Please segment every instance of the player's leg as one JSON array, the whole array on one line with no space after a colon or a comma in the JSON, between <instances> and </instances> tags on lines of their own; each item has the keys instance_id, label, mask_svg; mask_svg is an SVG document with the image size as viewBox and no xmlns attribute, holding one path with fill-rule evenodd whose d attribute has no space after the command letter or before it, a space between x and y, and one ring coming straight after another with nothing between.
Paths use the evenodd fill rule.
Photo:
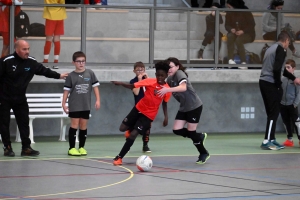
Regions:
<instances>
[{"instance_id":1,"label":"player's leg","mask_svg":"<svg viewBox=\"0 0 300 200\"><path fill-rule=\"evenodd\" d=\"M144 115L137 112L138 117L136 122L134 126L134 128L131 132L129 137L125 139L127 140L126 141L122 148L120 152L115 158L113 164L116 165L122 165L122 159L127 153L129 151L135 140L138 135L141 134L143 135L150 127L150 125L152 121ZM130 121L130 119L127 120Z\"/></svg>"},{"instance_id":2,"label":"player's leg","mask_svg":"<svg viewBox=\"0 0 300 200\"><path fill-rule=\"evenodd\" d=\"M186 119L187 123L188 137L192 140L194 145L197 149L199 153L200 154L196 163L200 164L204 164L208 159L210 156L204 145L207 135L206 133L197 133L196 131L198 124L200 120L201 115L203 106L201 106L189 112L186 112Z\"/></svg>"},{"instance_id":3,"label":"player's leg","mask_svg":"<svg viewBox=\"0 0 300 200\"><path fill-rule=\"evenodd\" d=\"M56 24L56 27L54 33L54 40L53 38L54 46L54 63L58 63L60 53L61 49L61 45L60 38L61 35L64 35L64 20L58 20ZM52 68L58 69L58 67L56 66Z\"/></svg>"},{"instance_id":4,"label":"player's leg","mask_svg":"<svg viewBox=\"0 0 300 200\"><path fill-rule=\"evenodd\" d=\"M122 158L127 154L134 142L135 137L137 136L138 132L133 130L129 133L131 134L127 137L125 142L120 152L113 160L113 164L116 165L122 165ZM127 130L131 127L134 127L139 117L139 111L134 107L133 107L129 114L124 118L119 128L119 130L123 132Z\"/></svg>"},{"instance_id":5,"label":"player's leg","mask_svg":"<svg viewBox=\"0 0 300 200\"><path fill-rule=\"evenodd\" d=\"M75 147L76 141L76 133L79 126L80 116L80 112L69 112L69 116L71 119L71 124L69 130L68 139L69 137L69 146L68 155L76 156L80 156L81 155Z\"/></svg>"},{"instance_id":6,"label":"player's leg","mask_svg":"<svg viewBox=\"0 0 300 200\"><path fill-rule=\"evenodd\" d=\"M87 152L85 148L84 148L87 136L87 126L89 118L90 111L81 111L81 117L79 121L79 148L78 150L81 155L87 155Z\"/></svg>"},{"instance_id":7,"label":"player's leg","mask_svg":"<svg viewBox=\"0 0 300 200\"><path fill-rule=\"evenodd\" d=\"M150 138L150 134L151 124L150 127L144 134L142 138L143 144L143 152L151 153L151 151L148 145Z\"/></svg>"},{"instance_id":8,"label":"player's leg","mask_svg":"<svg viewBox=\"0 0 300 200\"><path fill-rule=\"evenodd\" d=\"M15 152L14 154L11 144L10 137L9 123L10 125L10 111L11 107L10 102L5 101L1 101L0 108L0 130L3 146L4 144L4 156L12 157L15 156Z\"/></svg>"},{"instance_id":9,"label":"player's leg","mask_svg":"<svg viewBox=\"0 0 300 200\"><path fill-rule=\"evenodd\" d=\"M46 39L44 47L44 58L43 63L48 63L49 55L51 50L51 46L53 38L55 27L55 21L46 19L45 22L45 31Z\"/></svg>"}]
</instances>

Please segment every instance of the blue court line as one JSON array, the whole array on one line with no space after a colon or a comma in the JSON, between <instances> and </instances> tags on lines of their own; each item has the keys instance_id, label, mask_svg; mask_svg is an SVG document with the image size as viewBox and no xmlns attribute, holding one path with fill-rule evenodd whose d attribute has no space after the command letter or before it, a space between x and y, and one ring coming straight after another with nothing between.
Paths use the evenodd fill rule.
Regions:
<instances>
[{"instance_id":1,"label":"blue court line","mask_svg":"<svg viewBox=\"0 0 300 200\"><path fill-rule=\"evenodd\" d=\"M223 200L228 199L246 199L244 198L250 199L248 198L255 199L268 198L285 197L299 197L300 195L300 194L280 194L276 195L266 195L250 196L236 196L224 197L208 198L191 198L187 200L220 200L225 199Z\"/></svg>"}]
</instances>

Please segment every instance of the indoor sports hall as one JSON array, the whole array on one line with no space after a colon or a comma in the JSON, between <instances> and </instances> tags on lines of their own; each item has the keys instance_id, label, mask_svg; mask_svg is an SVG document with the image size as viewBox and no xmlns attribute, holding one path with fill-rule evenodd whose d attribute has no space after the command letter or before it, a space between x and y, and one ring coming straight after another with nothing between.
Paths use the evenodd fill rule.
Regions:
<instances>
[{"instance_id":1,"label":"indoor sports hall","mask_svg":"<svg viewBox=\"0 0 300 200\"><path fill-rule=\"evenodd\" d=\"M68 132L70 125L68 115L62 115L61 100L53 100L63 93L64 80L49 79L43 76L34 76L27 89L28 100L35 95L43 95L38 98L47 101L41 109L43 116L31 118L30 124L32 148L41 152L37 157L21 156L21 145L16 121L11 111L10 130L12 145L16 157L5 157L0 151L0 199L45 200L173 200L178 199L197 200L229 200L300 199L300 143L294 134L294 146L275 151L260 149L265 134L267 117L258 82L262 64L250 61L250 56L254 53L261 58L262 49L267 45L271 46L276 41L263 39L262 16L266 13L281 13L296 33L300 31L298 10L300 3L294 0L284 0L284 9L275 11L267 9L269 1L253 0L244 0L254 18L256 36L253 42L245 44L248 59L246 64L228 65L226 31L224 23L214 27L216 31L224 34L221 40L217 40L219 34L205 49L202 60L198 58L198 52L204 39L206 16L212 13L211 9L201 7L205 0L198 0L199 7L191 7L191 0L108 0L107 5L65 4L67 17L64 21L64 35L60 36L61 48L58 64L54 60L51 52L46 66L60 73L73 72L72 55L75 51L83 51L86 55L86 68L93 70L100 83L101 106L99 110L92 109L88 125L88 134L85 147L88 153L86 156L69 156ZM124 133L119 131L119 125L134 105L133 93L124 87L113 85L111 81L129 82L134 77L133 66L136 61L144 62L149 77L155 77L154 64L169 57L177 57L187 69L188 78L204 104L197 132L206 132L208 136L204 144L211 157L203 164L195 164L199 155L191 140L172 133L174 120L180 104L172 97L168 103L168 125L163 127L163 110L161 109L152 124L149 145L151 153L142 152L142 137L138 136L130 150L123 159L123 166L113 166L113 160L123 146L125 140ZM45 6L61 7L62 5L44 5L41 0L25 0L20 9L27 14L31 24L44 24L43 11ZM45 36L37 36L32 33L20 38L26 40L30 45L30 54L39 62L43 61L44 53ZM142 155L150 155L154 166L147 172L140 172L136 166L136 159ZM276 130L276 140L282 144L287 138L286 130L279 115ZM49 101L59 104L60 113L50 117L48 106ZM294 56L291 50L287 50L287 58L294 59L297 65L295 76L300 77L299 67L300 59ZM11 26L9 52L14 52L14 26ZM225 8L213 10L225 20L226 12L236 12ZM15 5L9 7L11 24L15 26ZM296 49L300 50L300 37L293 42ZM92 94L92 107L96 99ZM0 45L4 38L0 35Z\"/></svg>"}]
</instances>

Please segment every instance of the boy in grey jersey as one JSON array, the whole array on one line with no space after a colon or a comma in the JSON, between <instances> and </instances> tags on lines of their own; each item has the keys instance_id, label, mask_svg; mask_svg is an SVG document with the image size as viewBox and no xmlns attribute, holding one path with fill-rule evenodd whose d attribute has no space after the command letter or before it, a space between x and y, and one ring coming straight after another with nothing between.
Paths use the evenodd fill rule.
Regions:
<instances>
[{"instance_id":1,"label":"boy in grey jersey","mask_svg":"<svg viewBox=\"0 0 300 200\"><path fill-rule=\"evenodd\" d=\"M69 75L66 79L64 86L64 92L63 97L62 106L65 112L68 113L71 120L71 125L69 131L69 143L70 147L67 155L78 156L83 155L87 155L87 152L84 148L85 143L87 134L87 123L89 118L91 107L91 92L93 88L96 100L95 105L97 111L100 107L100 93L98 87L100 84L95 75L93 71L85 68L86 57L83 52L78 51L73 54L73 63L75 67L75 70L69 74ZM79 147L78 151L75 147L76 133L79 126ZM68 106L65 104L68 97Z\"/></svg>"}]
</instances>

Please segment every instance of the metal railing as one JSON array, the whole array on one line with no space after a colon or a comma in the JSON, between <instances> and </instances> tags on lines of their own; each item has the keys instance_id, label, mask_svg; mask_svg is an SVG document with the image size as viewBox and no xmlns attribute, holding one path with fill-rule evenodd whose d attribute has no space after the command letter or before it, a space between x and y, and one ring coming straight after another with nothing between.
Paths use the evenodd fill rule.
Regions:
<instances>
[{"instance_id":1,"label":"metal railing","mask_svg":"<svg viewBox=\"0 0 300 200\"><path fill-rule=\"evenodd\" d=\"M200 67L213 68L215 69L229 66L226 64L219 64L218 59L215 59L213 63L209 64L192 64L190 56L190 44L191 36L190 38L191 26L191 13L197 11L210 11L215 10L217 16L224 12L236 12L238 11L257 12L292 13L295 13L291 11L271 10L255 10L247 9L249 10L239 9L215 9L211 8L207 9L201 8L179 7L156 7L156 0L154 0L154 6L115 6L109 5L105 6L93 5L75 5L81 8L81 50L85 52L86 50L86 33L87 9L93 7L93 8L97 7L102 8L104 7L108 9L142 9L149 10L149 62L144 64L150 67L153 67L155 63L154 52L154 40L155 42L154 34L156 27L156 13L159 11L174 11L187 14L187 40L186 38L187 46L187 51L186 53L187 57L185 67ZM216 17L215 30L214 50L215 58L219 58L219 34L220 28L219 23L219 19L220 18ZM10 38L14 38L14 18L15 6L10 6ZM105 66L132 66L132 63L90 63L90 65ZM24 3L21 7L46 7L44 6L59 7L63 5L57 4L28 4ZM13 40L10 40L10 52L11 54L14 50ZM74 7L74 5L64 4L63 7L69 8ZM279 16L277 27L280 27L280 14ZM259 67L262 65L252 64L250 65L255 67ZM277 29L278 34L281 29ZM205 24L204 20L202 24ZM178 57L175 54L174 57ZM186 3L185 0L182 1Z\"/></svg>"}]
</instances>

